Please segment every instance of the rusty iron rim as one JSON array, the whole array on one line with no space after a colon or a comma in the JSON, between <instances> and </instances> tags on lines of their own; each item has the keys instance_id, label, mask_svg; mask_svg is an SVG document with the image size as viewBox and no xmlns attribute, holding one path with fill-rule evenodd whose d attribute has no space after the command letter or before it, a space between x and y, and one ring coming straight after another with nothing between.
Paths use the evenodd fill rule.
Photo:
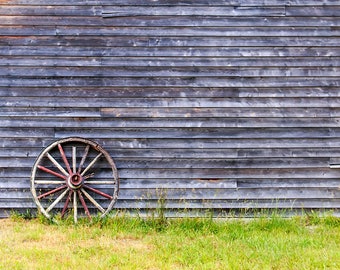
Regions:
<instances>
[{"instance_id":1,"label":"rusty iron rim","mask_svg":"<svg viewBox=\"0 0 340 270\"><path fill-rule=\"evenodd\" d=\"M119 181L117 169L113 160L109 154L100 145L93 141L84 138L76 137L70 137L55 141L45 148L37 158L32 168L31 177L31 192L35 202L40 212L48 218L52 218L52 210L60 214L62 218L73 211L73 216L74 222L77 222L78 218L84 214L90 219L95 215L106 216L112 209L117 200L119 188ZM94 170L100 171L99 164L104 164L106 168L106 173L105 177L96 177ZM66 146L69 151L68 155L65 151ZM89 157L90 151L95 157ZM82 214L78 211L82 206ZM78 156L79 151L83 154Z\"/></svg>"}]
</instances>

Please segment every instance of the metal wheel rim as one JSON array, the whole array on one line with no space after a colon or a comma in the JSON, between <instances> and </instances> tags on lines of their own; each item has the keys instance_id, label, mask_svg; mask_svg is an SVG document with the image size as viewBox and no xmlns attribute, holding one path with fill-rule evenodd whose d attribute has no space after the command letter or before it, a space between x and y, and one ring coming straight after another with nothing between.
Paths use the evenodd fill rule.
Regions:
<instances>
[{"instance_id":1,"label":"metal wheel rim","mask_svg":"<svg viewBox=\"0 0 340 270\"><path fill-rule=\"evenodd\" d=\"M93 213L98 214L102 217L106 216L112 209L117 200L119 188L119 181L117 169L114 162L109 154L100 145L93 141L87 139L76 137L72 137L58 140L52 143L43 150L37 158L32 168L31 177L31 192L35 202L40 212L48 218L52 218L51 211L59 204L63 204L63 209L58 211L63 218L72 209L74 222L77 222L78 218L83 215L78 212L79 207L82 207L83 212L91 219ZM109 180L96 180L95 175L91 172L100 161L107 166L106 170ZM58 161L50 154L59 152L62 161ZM52 180L42 180L37 174L45 174L45 179L48 175ZM77 146L81 145L81 149L82 153L80 162L80 156L77 156ZM104 206L96 200L98 196L106 201ZM65 153L64 148L67 147L72 149L72 153ZM49 163L51 169L43 166L43 162ZM98 153L94 158L87 156L91 153ZM48 197L51 202L45 202ZM54 187L42 188L49 185ZM105 192L101 189L105 185ZM93 211L88 210L90 205ZM111 191L108 194L107 190Z\"/></svg>"}]
</instances>

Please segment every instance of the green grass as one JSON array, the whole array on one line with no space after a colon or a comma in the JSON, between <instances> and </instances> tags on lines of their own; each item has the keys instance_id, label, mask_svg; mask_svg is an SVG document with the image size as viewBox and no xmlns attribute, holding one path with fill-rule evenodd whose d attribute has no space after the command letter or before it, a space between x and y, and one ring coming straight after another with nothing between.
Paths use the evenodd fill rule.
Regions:
<instances>
[{"instance_id":1,"label":"green grass","mask_svg":"<svg viewBox=\"0 0 340 270\"><path fill-rule=\"evenodd\" d=\"M213 220L209 218L186 218L182 219L117 217L100 220L95 219L90 225L86 220L74 225L70 220L62 221L55 225L41 217L30 219L14 216L9 219L0 220L0 269L187 269L330 269L340 269L340 219L332 216L320 217L316 215L308 215L286 219L278 217L264 218L258 218L250 220L235 219L225 220Z\"/></svg>"}]
</instances>

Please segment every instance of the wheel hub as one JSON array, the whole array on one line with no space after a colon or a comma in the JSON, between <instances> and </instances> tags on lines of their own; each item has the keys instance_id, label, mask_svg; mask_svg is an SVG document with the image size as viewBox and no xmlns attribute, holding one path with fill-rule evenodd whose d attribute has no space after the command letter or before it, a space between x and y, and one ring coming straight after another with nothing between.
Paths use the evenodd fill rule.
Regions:
<instances>
[{"instance_id":1,"label":"wheel hub","mask_svg":"<svg viewBox=\"0 0 340 270\"><path fill-rule=\"evenodd\" d=\"M67 183L70 188L75 190L81 188L84 182L84 178L78 173L73 173L69 175L67 179Z\"/></svg>"}]
</instances>

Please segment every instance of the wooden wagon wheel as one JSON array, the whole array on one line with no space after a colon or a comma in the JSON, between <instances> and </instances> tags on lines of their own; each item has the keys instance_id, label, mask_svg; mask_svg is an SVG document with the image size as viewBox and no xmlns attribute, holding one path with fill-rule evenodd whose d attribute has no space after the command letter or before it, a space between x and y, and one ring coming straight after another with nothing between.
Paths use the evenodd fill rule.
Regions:
<instances>
[{"instance_id":1,"label":"wooden wagon wheel","mask_svg":"<svg viewBox=\"0 0 340 270\"><path fill-rule=\"evenodd\" d=\"M42 214L49 218L58 213L63 217L73 211L74 222L77 222L79 216L88 216L91 220L91 216L100 214L101 218L109 213L117 199L119 188L119 181L116 167L110 155L100 146L96 143L87 139L75 137L71 137L56 141L45 148L37 158L32 169L31 178L31 191L35 202Z\"/></svg>"}]
</instances>

